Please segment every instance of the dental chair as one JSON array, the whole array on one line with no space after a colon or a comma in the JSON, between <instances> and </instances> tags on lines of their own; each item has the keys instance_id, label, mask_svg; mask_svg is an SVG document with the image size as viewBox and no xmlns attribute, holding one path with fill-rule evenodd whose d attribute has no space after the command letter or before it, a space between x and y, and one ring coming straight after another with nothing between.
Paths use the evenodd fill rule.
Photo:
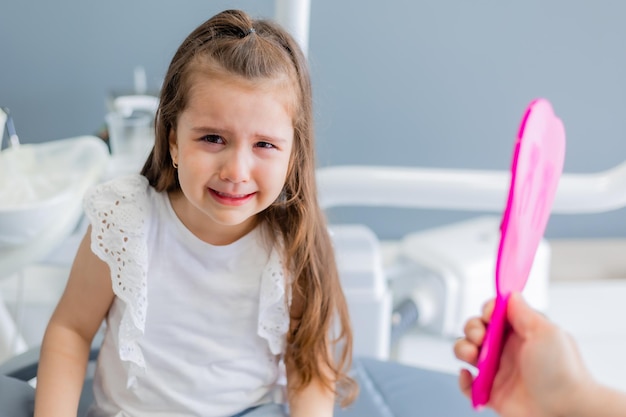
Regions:
<instances>
[{"instance_id":1,"label":"dental chair","mask_svg":"<svg viewBox=\"0 0 626 417\"><path fill-rule=\"evenodd\" d=\"M39 347L29 350L0 364L0 417L29 417L33 415L34 407L34 397L35 389L30 383L36 376L40 351ZM88 373L83 388L80 400L78 413L79 417L85 416L88 408L93 401L92 384L92 367L88 367ZM91 349L89 357L90 364L94 364L98 354L98 340Z\"/></svg>"},{"instance_id":2,"label":"dental chair","mask_svg":"<svg viewBox=\"0 0 626 417\"><path fill-rule=\"evenodd\" d=\"M469 400L462 395L458 387L456 375L417 368L397 363L370 358L355 358L352 369L352 376L359 382L360 392L356 401L346 409L336 407L334 416L341 417L468 417L475 415ZM33 349L6 361L0 365L0 417L32 417L34 405L34 387L28 382L36 376L39 349ZM84 416L93 399L91 377L88 371L80 401L78 417ZM97 358L98 349L95 344L90 353L90 364ZM480 412L482 416L489 417L496 416L490 410Z\"/></svg>"}]
</instances>

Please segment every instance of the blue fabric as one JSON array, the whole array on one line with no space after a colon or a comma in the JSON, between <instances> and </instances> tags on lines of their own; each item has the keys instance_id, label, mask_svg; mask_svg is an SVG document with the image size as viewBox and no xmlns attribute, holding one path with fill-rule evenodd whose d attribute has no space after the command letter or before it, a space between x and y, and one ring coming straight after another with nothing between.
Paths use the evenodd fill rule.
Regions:
<instances>
[{"instance_id":1,"label":"blue fabric","mask_svg":"<svg viewBox=\"0 0 626 417\"><path fill-rule=\"evenodd\" d=\"M27 383L4 375L0 375L0 417L32 417L34 410L34 388Z\"/></svg>"},{"instance_id":2,"label":"blue fabric","mask_svg":"<svg viewBox=\"0 0 626 417\"><path fill-rule=\"evenodd\" d=\"M476 411L471 407L470 400L463 395L459 389L456 375L417 368L397 363L364 358L354 360L353 375L359 384L360 392L356 402L345 409L336 408L334 417L477 417ZM497 416L492 410L484 410L480 412L480 417L493 417Z\"/></svg>"}]
</instances>

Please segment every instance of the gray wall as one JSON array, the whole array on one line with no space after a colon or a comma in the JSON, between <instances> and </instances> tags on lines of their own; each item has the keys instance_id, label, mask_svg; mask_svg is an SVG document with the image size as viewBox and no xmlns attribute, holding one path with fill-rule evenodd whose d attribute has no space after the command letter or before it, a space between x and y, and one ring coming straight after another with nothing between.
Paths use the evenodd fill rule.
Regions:
<instances>
[{"instance_id":1,"label":"gray wall","mask_svg":"<svg viewBox=\"0 0 626 417\"><path fill-rule=\"evenodd\" d=\"M565 125L569 137L565 172L586 173L609 169L626 159L625 121L626 107L626 5L623 1L543 0L507 2L499 0L386 0L313 0L309 54L314 85L320 165L360 164L508 170L512 145L522 111L528 102L539 95L550 99ZM223 8L242 8L256 16L273 17L274 0L165 2L161 0L86 2L78 0L38 1L32 2L4 2L0 9L0 104L11 107L21 139L29 143L93 133L102 127L106 95L112 90L131 88L133 67L140 64L146 67L150 89L157 89L176 46L196 25ZM328 212L334 222L362 222L370 225L382 238L395 238L412 231L470 217L478 213L422 210L345 208ZM626 209L595 215L553 215L548 226L548 237L626 237Z\"/></svg>"}]
</instances>

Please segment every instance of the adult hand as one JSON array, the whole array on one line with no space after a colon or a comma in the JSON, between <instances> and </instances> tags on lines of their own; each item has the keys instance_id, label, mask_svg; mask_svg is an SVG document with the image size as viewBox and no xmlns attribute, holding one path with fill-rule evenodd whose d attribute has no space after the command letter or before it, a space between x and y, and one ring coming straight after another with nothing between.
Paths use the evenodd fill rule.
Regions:
<instances>
[{"instance_id":1,"label":"adult hand","mask_svg":"<svg viewBox=\"0 0 626 417\"><path fill-rule=\"evenodd\" d=\"M514 294L510 297L507 309L507 318L510 325L510 331L505 342L498 372L495 377L488 406L504 417L548 417L574 415L584 404L597 387L583 363L576 345L571 336L528 305L519 294ZM470 319L465 326L465 337L457 341L454 348L457 358L475 366L493 307L493 301L485 306L482 317ZM466 396L470 397L473 376L466 368L460 372L459 381L461 389Z\"/></svg>"}]
</instances>

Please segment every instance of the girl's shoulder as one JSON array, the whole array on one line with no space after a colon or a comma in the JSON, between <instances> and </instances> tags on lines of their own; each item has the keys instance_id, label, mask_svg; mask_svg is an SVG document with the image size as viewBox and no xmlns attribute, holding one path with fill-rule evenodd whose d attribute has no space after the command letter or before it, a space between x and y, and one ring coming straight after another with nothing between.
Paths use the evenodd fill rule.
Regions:
<instances>
[{"instance_id":1,"label":"girl's shoulder","mask_svg":"<svg viewBox=\"0 0 626 417\"><path fill-rule=\"evenodd\" d=\"M137 203L142 203L144 199L147 201L151 192L155 192L149 184L147 179L139 173L125 176L118 177L91 187L86 193L84 199L84 205L95 204L111 204L115 205Z\"/></svg>"},{"instance_id":2,"label":"girl's shoulder","mask_svg":"<svg viewBox=\"0 0 626 417\"><path fill-rule=\"evenodd\" d=\"M85 194L83 200L83 206L85 214L92 223L97 219L105 220L114 218L125 223L141 220L136 217L144 219L150 214L151 196L157 192L149 185L148 181L144 176L137 174L131 175L120 177L98 184L90 188Z\"/></svg>"},{"instance_id":3,"label":"girl's shoulder","mask_svg":"<svg viewBox=\"0 0 626 417\"><path fill-rule=\"evenodd\" d=\"M84 213L92 227L92 248L96 254L103 258L108 254L119 250L118 245L128 245L128 239L132 236L132 240L139 250L147 236L152 210L152 196L157 193L149 184L145 177L138 174L118 178L96 185L87 191L83 200Z\"/></svg>"}]
</instances>

